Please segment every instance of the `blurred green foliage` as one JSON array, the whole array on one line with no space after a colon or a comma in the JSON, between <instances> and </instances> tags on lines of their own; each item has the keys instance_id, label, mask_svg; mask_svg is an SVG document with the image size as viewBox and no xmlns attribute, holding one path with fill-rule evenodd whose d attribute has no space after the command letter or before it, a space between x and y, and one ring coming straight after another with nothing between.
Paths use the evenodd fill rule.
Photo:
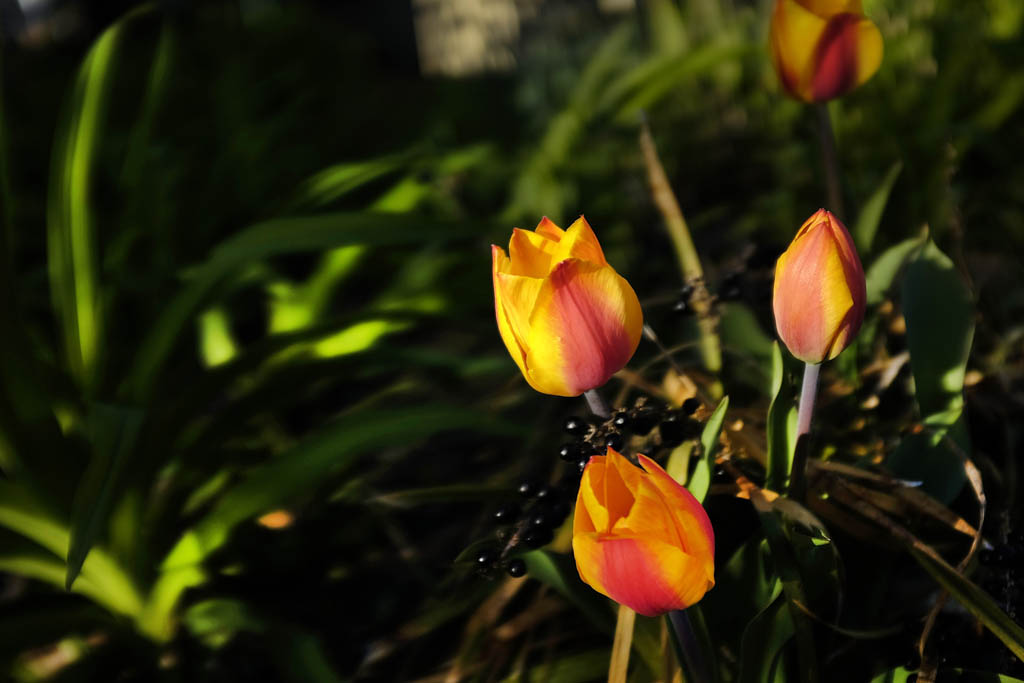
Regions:
<instances>
[{"instance_id":1,"label":"blurred green foliage","mask_svg":"<svg viewBox=\"0 0 1024 683\"><path fill-rule=\"evenodd\" d=\"M794 504L754 515L748 502L716 493L715 446L738 419L757 435L768 458L749 475L781 490L792 458L790 373L772 338L768 298L772 260L824 196L812 111L781 96L766 51L770 1L646 0L614 20L585 3L548 2L524 27L516 73L454 80L417 74L412 35L386 12L311 4L209 2L195 7L145 5L48 46L3 45L0 111L0 571L0 664L15 680L476 680L603 681L615 622L609 603L578 582L570 557L556 551L529 552L526 588L475 577L457 557L490 531L488 517L523 475L552 476L560 419L583 406L534 394L519 378L494 329L486 247L546 215L565 223L584 211L616 267L640 294L648 320L684 366L696 365L695 326L670 313L679 275L646 185L637 139L639 117L647 117L714 289L738 263L749 271L746 295L720 307L727 399L709 422L689 485L706 500L718 537L718 587L706 598L701 623L723 681L793 680L794 669L829 680L901 681L936 584L892 541L865 539ZM849 216L868 275L869 316L858 345L836 363L819 417L823 456L872 468L859 446L878 442L896 470L971 519L959 457L942 444L946 433L979 463L997 522L985 536L1002 543L1020 519L1014 451L1021 438L1023 202L1024 12L1017 0L875 0L864 5L885 36L886 60L874 80L832 108ZM924 559L925 567L1009 646L1021 646L1006 601ZM638 618L630 680L655 680L665 672L659 622ZM996 640L988 639L962 664L1021 675ZM657 386L665 359L645 344L632 364ZM941 550L959 553L964 543L932 532ZM995 680L946 668L939 680ZM972 370L985 379L963 397L964 378ZM909 350L910 374L893 362ZM919 420L931 431L904 435Z\"/></svg>"}]
</instances>

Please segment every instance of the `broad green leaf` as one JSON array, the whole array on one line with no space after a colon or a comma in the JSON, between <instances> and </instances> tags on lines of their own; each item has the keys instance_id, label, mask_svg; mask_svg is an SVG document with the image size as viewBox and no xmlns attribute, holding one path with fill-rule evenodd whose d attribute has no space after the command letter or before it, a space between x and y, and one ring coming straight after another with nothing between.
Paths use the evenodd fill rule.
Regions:
<instances>
[{"instance_id":1,"label":"broad green leaf","mask_svg":"<svg viewBox=\"0 0 1024 683\"><path fill-rule=\"evenodd\" d=\"M771 603L760 612L747 626L743 633L740 657L738 683L769 683L784 682L788 680L782 665L783 650L795 633L786 597L780 592Z\"/></svg>"},{"instance_id":2,"label":"broad green leaf","mask_svg":"<svg viewBox=\"0 0 1024 683\"><path fill-rule=\"evenodd\" d=\"M869 254L886 205L892 189L902 169L902 161L896 161L890 167L877 188L862 206L857 221L854 226L853 234L856 245L861 254Z\"/></svg>"},{"instance_id":3,"label":"broad green leaf","mask_svg":"<svg viewBox=\"0 0 1024 683\"><path fill-rule=\"evenodd\" d=\"M909 551L922 567L965 608L987 628L1019 659L1024 659L1024 630L998 607L989 594L944 562L937 561L912 548Z\"/></svg>"},{"instance_id":4,"label":"broad green leaf","mask_svg":"<svg viewBox=\"0 0 1024 683\"><path fill-rule=\"evenodd\" d=\"M116 501L115 495L121 483L121 474L134 448L142 421L142 412L136 409L128 409L104 405L95 405L90 416L92 455L75 496L67 557L67 573L65 587L70 590L92 546L105 531L111 511Z\"/></svg>"},{"instance_id":5,"label":"broad green leaf","mask_svg":"<svg viewBox=\"0 0 1024 683\"><path fill-rule=\"evenodd\" d=\"M909 258L923 247L927 238L926 233L922 235L905 240L889 248L877 257L867 270L866 277L867 301L870 306L881 303L894 281L897 275Z\"/></svg>"},{"instance_id":6,"label":"broad green leaf","mask_svg":"<svg viewBox=\"0 0 1024 683\"><path fill-rule=\"evenodd\" d=\"M706 423L701 436L702 456L697 464L693 475L687 484L687 488L699 501L703 502L709 488L715 464L715 455L729 402L727 395L720 402Z\"/></svg>"},{"instance_id":7,"label":"broad green leaf","mask_svg":"<svg viewBox=\"0 0 1024 683\"><path fill-rule=\"evenodd\" d=\"M970 292L948 258L930 240L908 266L903 285L902 305L907 327L907 340L915 386L915 397L922 419L932 430L930 434L916 434L904 440L888 460L889 467L901 478L923 481L923 489L946 504L955 497L965 482L963 467L955 451L940 442L947 434L962 452L970 453L970 444L962 414L964 402L963 383L974 332L974 308Z\"/></svg>"}]
</instances>

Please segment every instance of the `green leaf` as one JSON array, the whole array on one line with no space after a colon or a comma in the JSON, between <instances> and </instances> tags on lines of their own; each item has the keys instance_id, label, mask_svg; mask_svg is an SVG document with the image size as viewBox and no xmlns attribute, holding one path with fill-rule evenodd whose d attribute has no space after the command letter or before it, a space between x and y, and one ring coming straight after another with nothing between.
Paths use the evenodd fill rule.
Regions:
<instances>
[{"instance_id":1,"label":"green leaf","mask_svg":"<svg viewBox=\"0 0 1024 683\"><path fill-rule=\"evenodd\" d=\"M923 489L946 504L957 495L966 480L963 467L955 451L941 443L947 434L963 452L970 453L970 444L963 416L963 384L974 332L974 308L970 292L948 258L930 240L908 266L903 285L902 305L907 327L907 341L915 387L915 396L923 421L932 429L931 433L915 434L903 441L887 462L899 477L923 481Z\"/></svg>"},{"instance_id":2,"label":"green leaf","mask_svg":"<svg viewBox=\"0 0 1024 683\"><path fill-rule=\"evenodd\" d=\"M787 680L781 664L783 650L794 634L794 629L786 598L779 591L774 600L757 615L747 626L743 633L740 657L738 683L773 683Z\"/></svg>"},{"instance_id":3,"label":"green leaf","mask_svg":"<svg viewBox=\"0 0 1024 683\"><path fill-rule=\"evenodd\" d=\"M106 528L121 479L121 474L135 444L142 421L142 411L135 409L127 409L97 404L90 415L92 452L91 458L77 491L73 507L67 562L66 589L70 589L80 571L90 549Z\"/></svg>"},{"instance_id":4,"label":"green leaf","mask_svg":"<svg viewBox=\"0 0 1024 683\"><path fill-rule=\"evenodd\" d=\"M161 316L148 331L134 362L125 391L137 400L146 400L166 360L188 325L211 301L216 293L241 266L277 255L306 251L317 251L358 244L382 247L434 242L478 236L481 232L480 225L422 219L411 220L408 216L379 213L356 212L276 219L255 225L226 240L214 250L206 262L194 271L188 285L167 303Z\"/></svg>"},{"instance_id":5,"label":"green leaf","mask_svg":"<svg viewBox=\"0 0 1024 683\"><path fill-rule=\"evenodd\" d=\"M890 167L877 188L863 205L854 228L853 235L857 248L863 255L870 252L885 207L893 187L900 174L903 165L901 161L896 161Z\"/></svg>"},{"instance_id":6,"label":"green leaf","mask_svg":"<svg viewBox=\"0 0 1024 683\"><path fill-rule=\"evenodd\" d=\"M720 402L706 423L701 436L702 456L696 467L693 475L687 485L687 489L702 503L710 486L711 476L715 463L715 455L729 402L727 395Z\"/></svg>"},{"instance_id":7,"label":"green leaf","mask_svg":"<svg viewBox=\"0 0 1024 683\"><path fill-rule=\"evenodd\" d=\"M444 406L428 406L375 412L359 412L341 417L322 430L267 463L254 468L243 481L228 490L194 529L186 534L164 562L165 568L195 564L225 541L231 529L240 522L266 512L312 489L329 476L336 475L354 464L358 457L370 451L410 444L440 431L452 429L466 429L497 434L516 434L519 430L518 426L498 421L489 415L467 409Z\"/></svg>"},{"instance_id":8,"label":"green leaf","mask_svg":"<svg viewBox=\"0 0 1024 683\"><path fill-rule=\"evenodd\" d=\"M965 608L987 628L1019 659L1024 659L1024 630L1002 611L985 591L967 579L946 563L938 561L912 548L909 551L922 567Z\"/></svg>"},{"instance_id":9,"label":"green leaf","mask_svg":"<svg viewBox=\"0 0 1024 683\"><path fill-rule=\"evenodd\" d=\"M903 241L887 249L871 264L866 273L867 304L872 305L881 303L899 272L910 257L917 252L926 243L927 235L923 234Z\"/></svg>"},{"instance_id":10,"label":"green leaf","mask_svg":"<svg viewBox=\"0 0 1024 683\"><path fill-rule=\"evenodd\" d=\"M580 581L576 569L567 556L556 554L542 550L527 552L522 557L527 564L527 575L552 588L572 603L598 628L610 634L615 631L615 616L609 607L609 602Z\"/></svg>"},{"instance_id":11,"label":"green leaf","mask_svg":"<svg viewBox=\"0 0 1024 683\"><path fill-rule=\"evenodd\" d=\"M73 375L82 387L89 389L93 383L96 365L102 344L102 315L92 208L93 167L112 78L111 72L117 45L128 19L123 19L106 30L93 45L79 71L71 99L66 105L54 144L47 212L47 241L50 288L62 335L67 363Z\"/></svg>"},{"instance_id":12,"label":"green leaf","mask_svg":"<svg viewBox=\"0 0 1024 683\"><path fill-rule=\"evenodd\" d=\"M778 342L774 342L772 349L772 374L771 393L772 399L769 407L767 421L767 459L766 488L775 491L784 491L788 485L794 454L795 441L790 439L789 432L790 415L795 411L795 391L786 378L786 365L784 355Z\"/></svg>"}]
</instances>

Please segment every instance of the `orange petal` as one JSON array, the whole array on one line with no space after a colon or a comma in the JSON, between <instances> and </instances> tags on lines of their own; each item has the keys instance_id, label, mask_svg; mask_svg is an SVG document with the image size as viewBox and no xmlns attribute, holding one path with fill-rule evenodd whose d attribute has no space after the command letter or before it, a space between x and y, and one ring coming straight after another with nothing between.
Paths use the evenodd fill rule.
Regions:
<instances>
[{"instance_id":1,"label":"orange petal","mask_svg":"<svg viewBox=\"0 0 1024 683\"><path fill-rule=\"evenodd\" d=\"M558 242L538 233L515 228L511 239L509 252L511 260L510 274L539 278L545 277L551 269L552 257L558 247Z\"/></svg>"},{"instance_id":2,"label":"orange petal","mask_svg":"<svg viewBox=\"0 0 1024 683\"><path fill-rule=\"evenodd\" d=\"M564 235L564 231L547 217L546 216L541 219L534 231L556 242L560 241Z\"/></svg>"},{"instance_id":3,"label":"orange petal","mask_svg":"<svg viewBox=\"0 0 1024 683\"><path fill-rule=\"evenodd\" d=\"M608 265L596 236L584 217L581 216L568 228L558 244L558 248L552 256L552 263L557 264L569 258L575 258L600 265Z\"/></svg>"},{"instance_id":4,"label":"orange petal","mask_svg":"<svg viewBox=\"0 0 1024 683\"><path fill-rule=\"evenodd\" d=\"M574 534L584 531L606 531L610 528L608 511L604 504L605 480L608 465L606 457L598 456L591 456L582 476L576 504L576 514L574 518ZM586 519L582 519L580 514L583 510L587 514Z\"/></svg>"},{"instance_id":5,"label":"orange petal","mask_svg":"<svg viewBox=\"0 0 1024 683\"><path fill-rule=\"evenodd\" d=\"M782 86L793 97L807 101L813 101L809 86L813 73L813 56L820 37L826 25L827 20L795 0L777 0L773 12L771 26L771 42L773 61Z\"/></svg>"},{"instance_id":6,"label":"orange petal","mask_svg":"<svg viewBox=\"0 0 1024 683\"><path fill-rule=\"evenodd\" d=\"M575 396L602 385L630 360L639 342L642 325L642 313L635 293L626 281L609 266L569 259L558 264L541 286L529 321L530 331L526 345L528 366L533 382L546 393L565 396Z\"/></svg>"},{"instance_id":7,"label":"orange petal","mask_svg":"<svg viewBox=\"0 0 1024 683\"><path fill-rule=\"evenodd\" d=\"M645 538L612 536L590 533L573 537L573 551L581 578L599 592L645 616L655 616L695 604L713 585L713 581L709 580L700 561L688 555L678 548L662 542Z\"/></svg>"},{"instance_id":8,"label":"orange petal","mask_svg":"<svg viewBox=\"0 0 1024 683\"><path fill-rule=\"evenodd\" d=\"M699 501L684 487L677 482L652 459L640 454L637 459L649 475L648 481L657 488L667 507L673 515L680 533L681 547L685 552L704 561L709 577L713 577L715 540L713 528L705 510Z\"/></svg>"}]
</instances>

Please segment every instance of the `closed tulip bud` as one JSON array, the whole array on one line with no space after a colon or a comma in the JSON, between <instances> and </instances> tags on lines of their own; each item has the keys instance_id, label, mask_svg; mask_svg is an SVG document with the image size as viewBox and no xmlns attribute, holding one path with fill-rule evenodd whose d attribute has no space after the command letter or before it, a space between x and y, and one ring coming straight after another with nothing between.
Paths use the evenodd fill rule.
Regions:
<instances>
[{"instance_id":1,"label":"closed tulip bud","mask_svg":"<svg viewBox=\"0 0 1024 683\"><path fill-rule=\"evenodd\" d=\"M795 357L807 363L816 364L834 358L852 342L863 321L866 297L865 277L853 240L843 224L827 210L821 209L804 223L788 248L779 258L776 265L773 295L773 307L778 335Z\"/></svg>"},{"instance_id":2,"label":"closed tulip bud","mask_svg":"<svg viewBox=\"0 0 1024 683\"><path fill-rule=\"evenodd\" d=\"M492 246L492 266L497 324L504 343L529 384L539 392L562 396L575 396L602 385L629 361L638 345L642 327L642 314L636 294L627 282L607 262L595 235L584 218L580 217L565 231L545 217L533 232L514 228L508 257L500 247Z\"/></svg>"},{"instance_id":3,"label":"closed tulip bud","mask_svg":"<svg viewBox=\"0 0 1024 683\"><path fill-rule=\"evenodd\" d=\"M862 14L861 0L776 0L771 23L771 46L774 66L784 88L792 97L808 102L821 102L841 96L869 80L881 65L883 44L878 27Z\"/></svg>"},{"instance_id":4,"label":"closed tulip bud","mask_svg":"<svg viewBox=\"0 0 1024 683\"><path fill-rule=\"evenodd\" d=\"M592 456L583 474L575 510L572 544L578 571L583 581L599 592L643 615L654 616L685 608L698 602L714 584L714 535L708 516L699 502L656 463L643 455L638 456L641 467L635 466L610 447L606 456Z\"/></svg>"}]
</instances>

